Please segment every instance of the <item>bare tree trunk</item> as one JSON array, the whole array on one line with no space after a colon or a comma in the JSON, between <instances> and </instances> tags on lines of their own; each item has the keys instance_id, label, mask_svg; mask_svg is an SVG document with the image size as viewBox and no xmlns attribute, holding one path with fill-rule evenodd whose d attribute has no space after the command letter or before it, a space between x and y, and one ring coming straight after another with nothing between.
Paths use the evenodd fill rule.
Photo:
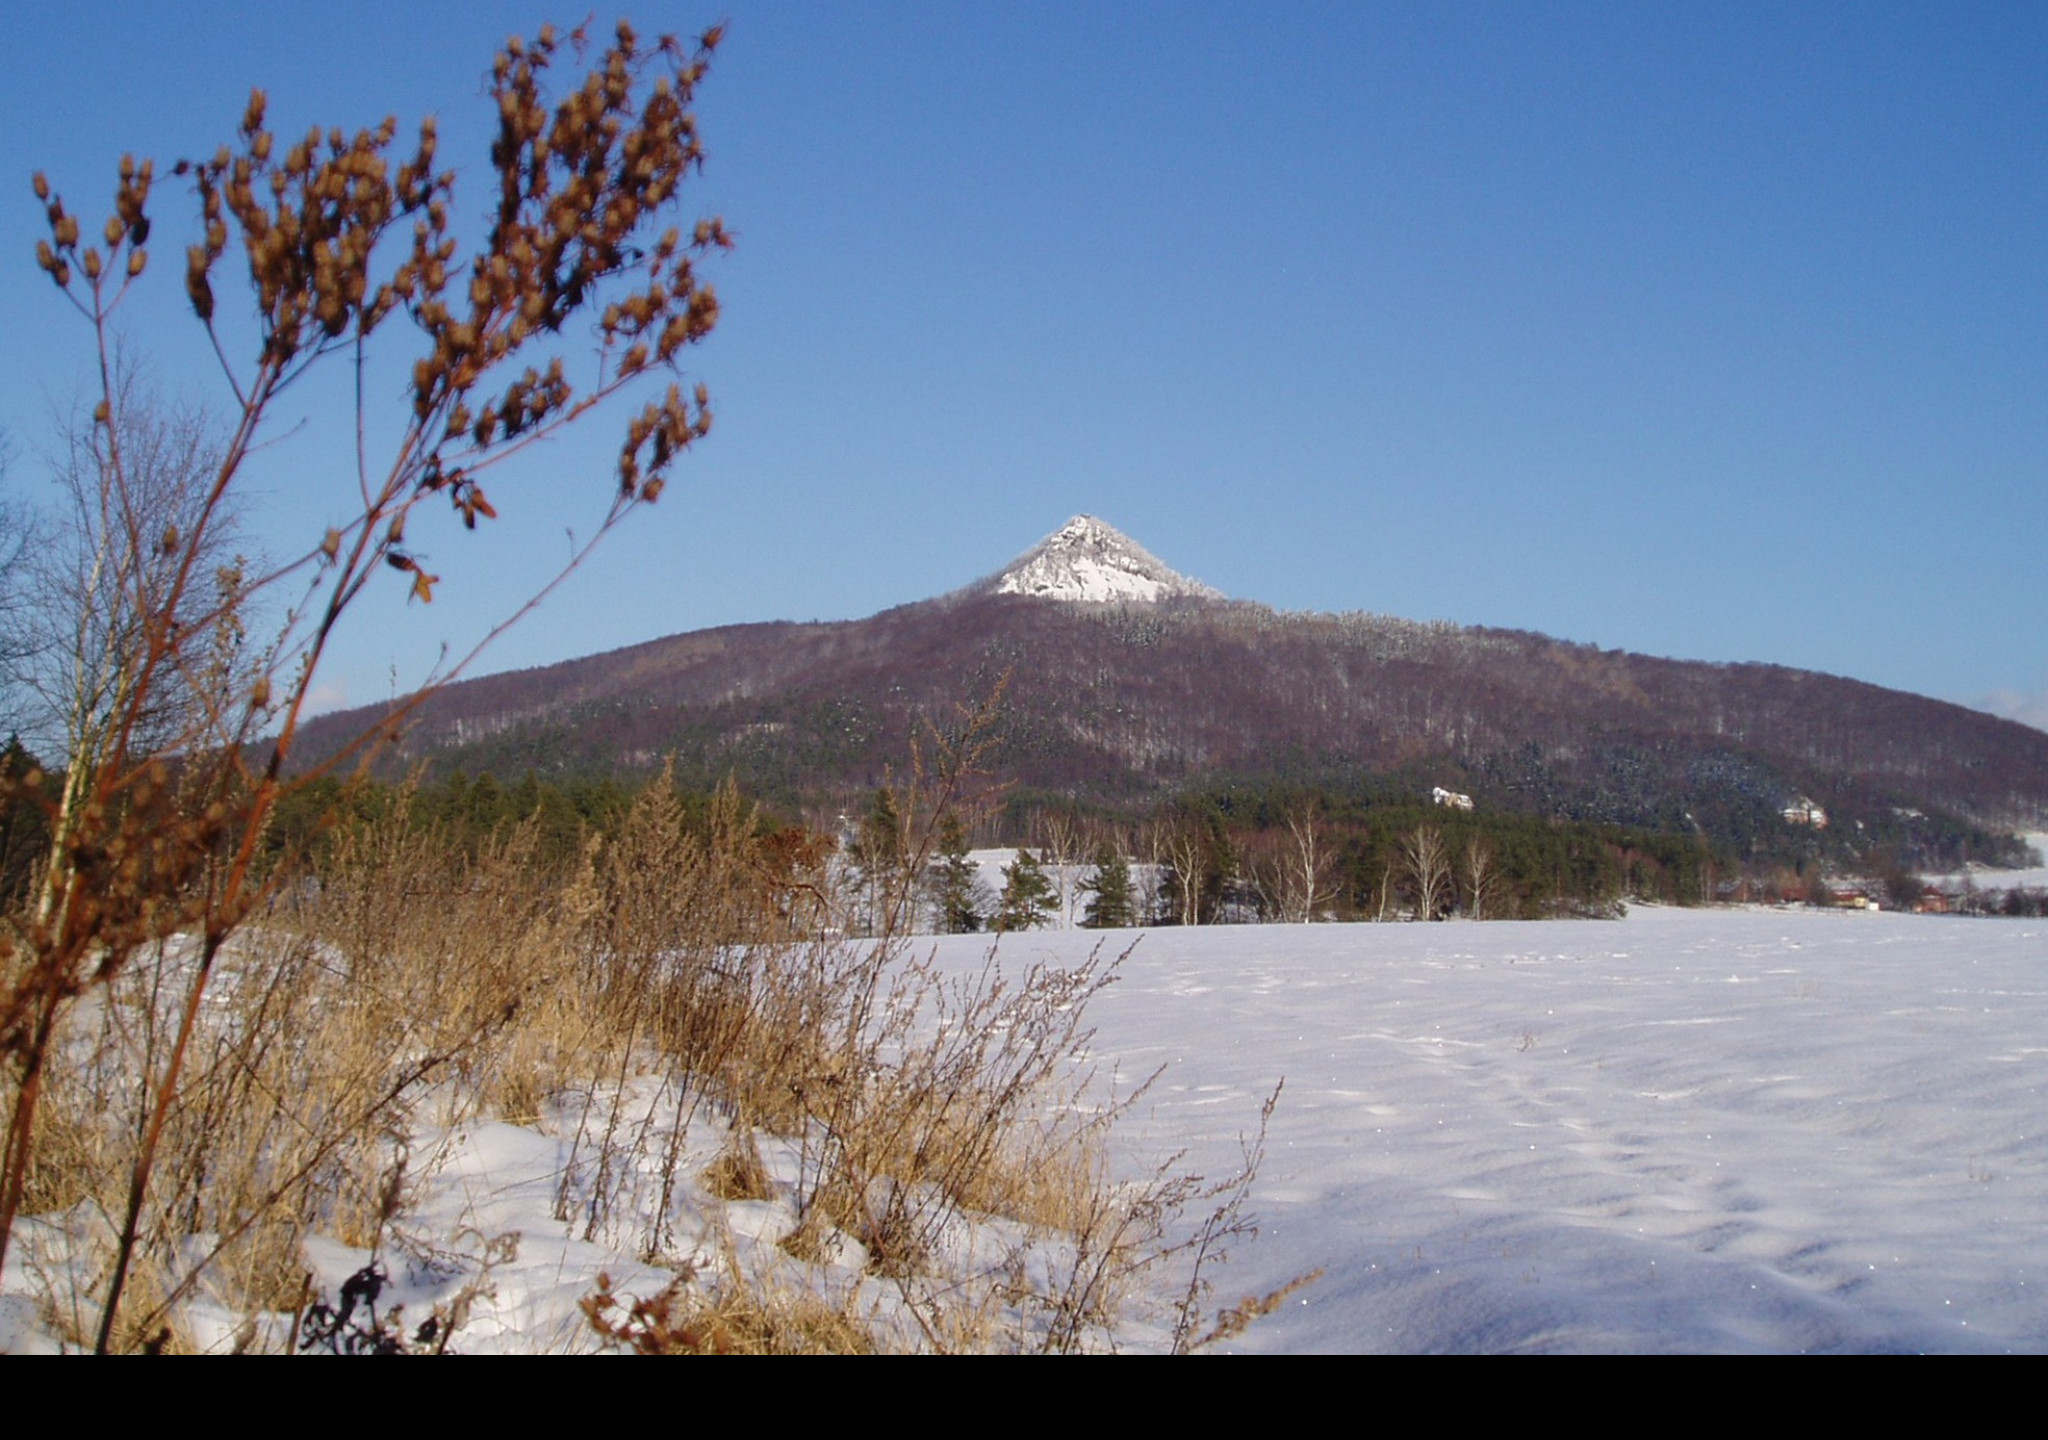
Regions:
<instances>
[{"instance_id":1,"label":"bare tree trunk","mask_svg":"<svg viewBox=\"0 0 2048 1440\"><path fill-rule=\"evenodd\" d=\"M1165 834L1166 859L1179 890L1179 923L1188 926L1200 925L1202 886L1205 870L1205 849L1202 836L1192 823L1176 823Z\"/></svg>"},{"instance_id":2,"label":"bare tree trunk","mask_svg":"<svg viewBox=\"0 0 2048 1440\"><path fill-rule=\"evenodd\" d=\"M1071 810L1041 812L1038 827L1042 841L1040 852L1055 868L1053 878L1062 919L1061 928L1074 929L1074 900L1073 871L1082 858L1080 818Z\"/></svg>"},{"instance_id":3,"label":"bare tree trunk","mask_svg":"<svg viewBox=\"0 0 2048 1440\"><path fill-rule=\"evenodd\" d=\"M1289 860L1274 837L1266 832L1256 832L1239 846L1240 864L1258 896L1262 917L1284 923L1292 918L1292 873Z\"/></svg>"},{"instance_id":4,"label":"bare tree trunk","mask_svg":"<svg viewBox=\"0 0 2048 1440\"><path fill-rule=\"evenodd\" d=\"M1474 834L1468 842L1465 855L1471 911L1473 920L1484 920L1485 903L1494 883L1493 855L1490 843L1483 834Z\"/></svg>"},{"instance_id":5,"label":"bare tree trunk","mask_svg":"<svg viewBox=\"0 0 2048 1440\"><path fill-rule=\"evenodd\" d=\"M1434 920L1446 897L1452 876L1450 862L1440 833L1434 826L1422 825L1402 841L1402 855L1410 878L1416 889L1419 919Z\"/></svg>"},{"instance_id":6,"label":"bare tree trunk","mask_svg":"<svg viewBox=\"0 0 2048 1440\"><path fill-rule=\"evenodd\" d=\"M1289 810L1286 821L1293 848L1296 912L1301 923L1313 922L1332 895L1331 873L1333 858L1322 841L1314 805L1305 803Z\"/></svg>"},{"instance_id":7,"label":"bare tree trunk","mask_svg":"<svg viewBox=\"0 0 2048 1440\"><path fill-rule=\"evenodd\" d=\"M1160 912L1162 901L1162 878L1166 871L1164 856L1165 847L1161 828L1156 822L1146 823L1138 838L1147 858L1140 875L1134 876L1134 886L1139 904L1139 924L1152 924Z\"/></svg>"}]
</instances>

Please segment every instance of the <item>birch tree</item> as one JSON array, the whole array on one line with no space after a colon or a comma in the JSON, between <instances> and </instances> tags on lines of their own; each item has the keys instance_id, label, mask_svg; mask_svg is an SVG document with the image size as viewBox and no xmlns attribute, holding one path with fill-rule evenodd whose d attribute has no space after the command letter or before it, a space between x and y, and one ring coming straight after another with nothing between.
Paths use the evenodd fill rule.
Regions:
<instances>
[{"instance_id":1,"label":"birch tree","mask_svg":"<svg viewBox=\"0 0 2048 1440\"><path fill-rule=\"evenodd\" d=\"M1302 923L1313 922L1336 896L1334 879L1335 855L1324 839L1316 804L1312 801L1304 801L1288 808L1284 818L1289 842L1287 899L1288 915Z\"/></svg>"},{"instance_id":2,"label":"birch tree","mask_svg":"<svg viewBox=\"0 0 2048 1440\"><path fill-rule=\"evenodd\" d=\"M1496 869L1491 843L1484 834L1475 832L1467 842L1464 853L1469 911L1473 920L1484 920L1487 905L1497 884Z\"/></svg>"},{"instance_id":3,"label":"birch tree","mask_svg":"<svg viewBox=\"0 0 2048 1440\"><path fill-rule=\"evenodd\" d=\"M1451 862L1440 831L1430 825L1420 825L1401 841L1401 856L1416 902L1418 919L1434 921L1449 902L1452 880Z\"/></svg>"}]
</instances>

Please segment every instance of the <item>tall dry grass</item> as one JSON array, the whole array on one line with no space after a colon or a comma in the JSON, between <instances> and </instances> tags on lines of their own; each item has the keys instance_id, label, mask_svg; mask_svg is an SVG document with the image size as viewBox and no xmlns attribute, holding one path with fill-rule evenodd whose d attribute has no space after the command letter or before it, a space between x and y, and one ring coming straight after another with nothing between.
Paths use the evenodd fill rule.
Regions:
<instances>
[{"instance_id":1,"label":"tall dry grass","mask_svg":"<svg viewBox=\"0 0 2048 1440\"><path fill-rule=\"evenodd\" d=\"M177 1305L200 1287L226 1305L291 1310L305 1285L300 1243L314 1231L370 1246L406 1202L408 1139L429 1099L446 1112L485 1104L502 1069L501 1047L518 1016L562 990L560 908L530 884L531 836L515 830L468 862L410 823L403 806L384 824L338 836L329 864L288 889L270 912L239 935L220 961L183 1086L161 1135L116 1348L161 1344ZM62 1216L72 1245L97 1246L123 1210L151 1098L144 1078L158 1073L188 987L194 947L177 935L157 941L71 1016L57 1040L31 1159L25 1214ZM99 1318L99 1265L75 1266L57 1309L67 1331L83 1340L78 1321Z\"/></svg>"},{"instance_id":2,"label":"tall dry grass","mask_svg":"<svg viewBox=\"0 0 2048 1440\"><path fill-rule=\"evenodd\" d=\"M573 1235L629 1246L644 1262L676 1266L679 1280L652 1310L598 1292L588 1306L598 1334L641 1349L1074 1349L1107 1343L1120 1305L1174 1258L1200 1266L1223 1224L1198 1212L1216 1193L1168 1170L1137 1187L1112 1181L1106 1141L1118 1109L1084 1106L1087 1002L1113 979L1113 964L948 977L899 936L849 942L821 924L822 865L758 835L750 809L728 791L694 827L666 783L648 787L618 832L550 872L528 826L509 829L473 855L399 805L340 833L224 957L186 1083L165 1129L115 1340L119 1349L181 1347L180 1308L198 1297L253 1317L300 1312L313 1299L303 1245L316 1234L379 1253L403 1225L431 1158L418 1151L421 1135L479 1116L562 1127L556 1217ZM30 1247L52 1323L80 1344L97 1329L110 1231L122 1208L150 1097L135 1078L153 1073L176 1020L191 949L168 936L70 1017L51 1068L24 1206L44 1244ZM733 1260L711 1265L672 1229L679 1190L694 1185L728 1200L763 1198L780 1186L797 1219L781 1246L796 1261L822 1260L850 1237L910 1324L883 1334L829 1289L765 1292ZM994 1217L1016 1241L969 1268L939 1253L959 1224ZM730 1136L716 1163L692 1172L687 1134L700 1117ZM1209 1231L1201 1247L1175 1250L1174 1225L1192 1207ZM761 1145L796 1154L794 1176L770 1177ZM246 1344L278 1343L251 1320Z\"/></svg>"}]
</instances>

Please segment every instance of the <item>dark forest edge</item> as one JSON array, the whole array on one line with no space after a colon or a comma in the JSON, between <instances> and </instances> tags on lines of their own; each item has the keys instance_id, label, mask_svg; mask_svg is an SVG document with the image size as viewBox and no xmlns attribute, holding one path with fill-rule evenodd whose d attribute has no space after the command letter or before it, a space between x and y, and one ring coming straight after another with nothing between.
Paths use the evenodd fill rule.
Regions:
<instances>
[{"instance_id":1,"label":"dark forest edge","mask_svg":"<svg viewBox=\"0 0 2048 1440\"><path fill-rule=\"evenodd\" d=\"M1994 914L2043 914L2048 894L1992 886L1944 896L1920 876L2028 863L2019 840L1938 813L1848 806L1823 828L1791 823L1767 804L1705 806L1668 828L1613 823L1594 814L1547 814L1433 803L1416 775L1307 778L1286 774L1215 777L1158 803L1109 802L1014 786L984 795L951 826L953 849L1020 849L1071 874L1079 890L1093 894L1108 853L1154 876L1106 913L1124 925L1251 923L1308 918L1341 922L1459 916L1484 919L1615 916L1630 902L1687 905L1727 902L1877 905ZM709 833L723 786L667 768L651 777L622 772L508 778L456 768L403 781L318 779L294 793L274 817L265 844L273 864L318 866L338 833L380 822L402 808L414 828L470 858L514 828L526 828L535 865L552 876L570 869L594 839L612 840L648 787L668 787L692 831ZM752 800L757 836L776 854L839 855L857 885L877 808L896 793L888 787L822 798ZM19 898L48 845L43 812L23 797L0 809L0 888ZM995 929L1003 897L942 897L937 858L929 875L908 877L928 898L933 929ZM0 756L8 775L27 773L37 762L16 740ZM1077 900L1073 918L1084 925L1092 908Z\"/></svg>"}]
</instances>

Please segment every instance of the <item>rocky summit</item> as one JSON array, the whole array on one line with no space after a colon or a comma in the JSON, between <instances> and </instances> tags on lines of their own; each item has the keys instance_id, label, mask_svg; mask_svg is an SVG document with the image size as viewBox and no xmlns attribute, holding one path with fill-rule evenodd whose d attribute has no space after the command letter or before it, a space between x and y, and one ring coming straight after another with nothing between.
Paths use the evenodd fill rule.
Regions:
<instances>
[{"instance_id":1,"label":"rocky summit","mask_svg":"<svg viewBox=\"0 0 2048 1440\"><path fill-rule=\"evenodd\" d=\"M1024 595L1072 603L1150 603L1181 597L1222 598L1217 590L1176 572L1116 528L1092 516L1080 514L983 584L988 593Z\"/></svg>"}]
</instances>

